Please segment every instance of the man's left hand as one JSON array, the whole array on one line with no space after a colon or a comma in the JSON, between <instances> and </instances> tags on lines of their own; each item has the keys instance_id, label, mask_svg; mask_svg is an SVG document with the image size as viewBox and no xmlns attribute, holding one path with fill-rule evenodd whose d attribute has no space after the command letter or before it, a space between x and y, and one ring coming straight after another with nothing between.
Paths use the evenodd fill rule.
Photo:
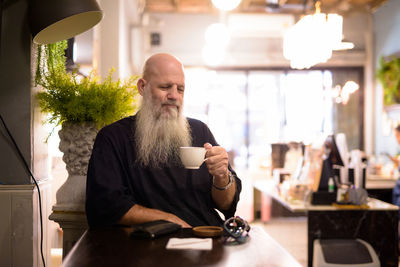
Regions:
<instances>
[{"instance_id":1,"label":"man's left hand","mask_svg":"<svg viewBox=\"0 0 400 267\"><path fill-rule=\"evenodd\" d=\"M207 151L206 154L206 165L210 174L215 177L215 179L221 180L225 180L228 174L228 155L225 149L219 146L212 146L211 144L207 143L203 145Z\"/></svg>"}]
</instances>

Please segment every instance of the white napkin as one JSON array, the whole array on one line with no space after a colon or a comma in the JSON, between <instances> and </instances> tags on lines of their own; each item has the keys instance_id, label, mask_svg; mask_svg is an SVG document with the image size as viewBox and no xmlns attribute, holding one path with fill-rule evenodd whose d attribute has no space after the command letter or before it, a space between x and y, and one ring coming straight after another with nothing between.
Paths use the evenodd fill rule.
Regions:
<instances>
[{"instance_id":1,"label":"white napkin","mask_svg":"<svg viewBox=\"0 0 400 267\"><path fill-rule=\"evenodd\" d=\"M167 244L166 248L169 249L184 249L203 250L211 250L212 248L212 239L210 238L170 238Z\"/></svg>"}]
</instances>

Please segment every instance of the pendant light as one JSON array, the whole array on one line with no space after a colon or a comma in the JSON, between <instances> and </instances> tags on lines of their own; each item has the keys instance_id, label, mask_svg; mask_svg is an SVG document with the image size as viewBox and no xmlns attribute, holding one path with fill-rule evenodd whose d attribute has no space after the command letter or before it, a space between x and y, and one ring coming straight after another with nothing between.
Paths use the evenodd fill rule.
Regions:
<instances>
[{"instance_id":1,"label":"pendant light","mask_svg":"<svg viewBox=\"0 0 400 267\"><path fill-rule=\"evenodd\" d=\"M29 16L32 36L35 43L42 44L54 43L59 41L68 39L72 37L88 30L100 22L103 16L103 13L96 0L31 0Z\"/></svg>"}]
</instances>

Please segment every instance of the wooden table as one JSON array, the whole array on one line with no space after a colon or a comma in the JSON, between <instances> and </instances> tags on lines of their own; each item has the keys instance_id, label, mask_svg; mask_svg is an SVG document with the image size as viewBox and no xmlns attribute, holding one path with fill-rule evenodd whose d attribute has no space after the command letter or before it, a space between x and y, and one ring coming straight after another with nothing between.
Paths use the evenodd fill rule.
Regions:
<instances>
[{"instance_id":1,"label":"wooden table","mask_svg":"<svg viewBox=\"0 0 400 267\"><path fill-rule=\"evenodd\" d=\"M308 266L312 267L313 251L313 243L315 239L350 238L360 238L371 244L378 256L381 262L381 266L398 266L398 207L394 205L372 198L368 199L368 208L362 209L355 206L351 207L338 207L330 205L311 205L306 202L298 200L289 200L281 197L270 181L264 180L253 183L254 188L274 199L284 207L294 213L303 212L307 215L308 235Z\"/></svg>"},{"instance_id":2,"label":"wooden table","mask_svg":"<svg viewBox=\"0 0 400 267\"><path fill-rule=\"evenodd\" d=\"M260 227L254 226L249 233L250 237L248 242L242 245L230 246L224 245L222 237L213 239L213 248L211 251L189 250L167 250L165 247L170 237L194 237L190 228L181 229L179 232L153 240L138 240L130 238L129 235L131 228L106 228L87 230L81 238L75 245L65 259L62 265L63 267L114 266L151 266L176 267L183 266L187 267L194 266L225 266L234 267L263 266L292 267L301 266L295 259Z\"/></svg>"}]
</instances>

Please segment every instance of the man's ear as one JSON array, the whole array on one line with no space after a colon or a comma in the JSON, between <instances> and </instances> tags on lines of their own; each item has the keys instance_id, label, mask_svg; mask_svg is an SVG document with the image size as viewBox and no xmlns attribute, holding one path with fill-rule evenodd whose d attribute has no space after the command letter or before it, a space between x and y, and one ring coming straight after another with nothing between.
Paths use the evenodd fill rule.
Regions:
<instances>
[{"instance_id":1,"label":"man's ear","mask_svg":"<svg viewBox=\"0 0 400 267\"><path fill-rule=\"evenodd\" d=\"M142 78L140 78L137 83L137 85L138 91L141 96L143 96L144 90L145 84L146 86L146 81Z\"/></svg>"}]
</instances>

